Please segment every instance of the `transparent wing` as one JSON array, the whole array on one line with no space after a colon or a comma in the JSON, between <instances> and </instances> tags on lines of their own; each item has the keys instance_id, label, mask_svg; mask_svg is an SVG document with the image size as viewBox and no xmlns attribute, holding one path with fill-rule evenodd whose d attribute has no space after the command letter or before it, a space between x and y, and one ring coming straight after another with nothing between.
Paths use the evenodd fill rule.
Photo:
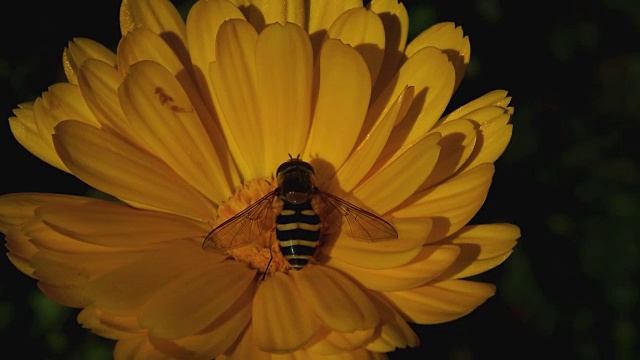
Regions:
<instances>
[{"instance_id":1,"label":"transparent wing","mask_svg":"<svg viewBox=\"0 0 640 360\"><path fill-rule=\"evenodd\" d=\"M220 250L225 250L235 248L252 242L253 237L271 229L274 225L276 212L273 207L274 199L277 193L275 189L243 210L216 227L206 236L202 246L203 249L207 249L212 248Z\"/></svg>"},{"instance_id":2,"label":"transparent wing","mask_svg":"<svg viewBox=\"0 0 640 360\"><path fill-rule=\"evenodd\" d=\"M332 207L334 211L330 211L325 221L339 228L344 227L353 239L370 241L383 240L398 238L398 234L395 228L389 223L378 216L329 193L318 190L318 195L324 203Z\"/></svg>"}]
</instances>

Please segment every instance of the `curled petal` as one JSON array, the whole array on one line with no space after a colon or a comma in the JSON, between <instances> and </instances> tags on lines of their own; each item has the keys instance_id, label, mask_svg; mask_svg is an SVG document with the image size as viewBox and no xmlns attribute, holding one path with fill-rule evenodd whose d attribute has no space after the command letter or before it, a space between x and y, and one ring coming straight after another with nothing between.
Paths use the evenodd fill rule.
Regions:
<instances>
[{"instance_id":1,"label":"curled petal","mask_svg":"<svg viewBox=\"0 0 640 360\"><path fill-rule=\"evenodd\" d=\"M96 59L115 66L116 62L116 55L110 49L99 43L90 39L84 38L74 38L63 51L63 65L66 76L70 84L78 85L77 74L79 69L86 59Z\"/></svg>"},{"instance_id":2,"label":"curled petal","mask_svg":"<svg viewBox=\"0 0 640 360\"><path fill-rule=\"evenodd\" d=\"M463 78L470 59L470 45L468 36L463 36L463 32L460 26L456 27L454 23L450 22L445 22L431 26L413 39L407 46L405 53L407 57L410 57L418 51L423 48L431 46L441 49L447 54L455 69L456 76L455 89L459 86Z\"/></svg>"},{"instance_id":3,"label":"curled petal","mask_svg":"<svg viewBox=\"0 0 640 360\"><path fill-rule=\"evenodd\" d=\"M448 280L405 291L383 293L403 315L409 321L420 324L435 324L454 320L467 314L483 303L495 293L495 285L462 280Z\"/></svg>"},{"instance_id":4,"label":"curled petal","mask_svg":"<svg viewBox=\"0 0 640 360\"><path fill-rule=\"evenodd\" d=\"M326 265L331 266L348 274L367 288L374 290L387 291L396 291L409 289L422 285L435 278L456 262L460 249L455 246L440 245L442 246L424 246L419 254L410 262L400 267L376 270L357 267L346 264L336 260L329 261Z\"/></svg>"},{"instance_id":5,"label":"curled petal","mask_svg":"<svg viewBox=\"0 0 640 360\"><path fill-rule=\"evenodd\" d=\"M407 217L431 217L433 221L433 228L426 241L428 243L439 240L461 228L471 219L480 208L486 197L494 171L493 164L482 164L472 169L466 171L433 188L417 193L406 201L405 205L391 215L402 218Z\"/></svg>"},{"instance_id":6,"label":"curled petal","mask_svg":"<svg viewBox=\"0 0 640 360\"><path fill-rule=\"evenodd\" d=\"M517 226L510 224L487 224L483 225L476 225L466 226L454 234L437 243L440 244L452 244L460 247L460 255L454 264L437 278L444 280L450 278L463 278L479 274L491 269L500 264L510 256L513 247L516 245L516 241L520 236L520 230Z\"/></svg>"}]
</instances>

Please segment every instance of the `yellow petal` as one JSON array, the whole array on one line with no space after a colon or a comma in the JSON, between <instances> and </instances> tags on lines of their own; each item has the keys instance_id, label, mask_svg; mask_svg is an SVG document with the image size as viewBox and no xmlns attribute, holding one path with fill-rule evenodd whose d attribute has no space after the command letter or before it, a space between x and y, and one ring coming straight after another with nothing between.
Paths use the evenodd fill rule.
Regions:
<instances>
[{"instance_id":1,"label":"yellow petal","mask_svg":"<svg viewBox=\"0 0 640 360\"><path fill-rule=\"evenodd\" d=\"M42 249L32 260L37 276L41 281L39 285L43 292L56 301L74 307L83 307L91 304L104 311L120 316L138 316L143 307L155 293L180 275L194 268L203 268L217 263L219 258L204 253L199 245L189 241L174 241L170 245L147 247L141 249L116 252L106 251L93 253L83 252L59 252Z\"/></svg>"},{"instance_id":2,"label":"yellow petal","mask_svg":"<svg viewBox=\"0 0 640 360\"><path fill-rule=\"evenodd\" d=\"M380 108L390 106L386 103L395 97L406 86L414 86L415 95L411 106L401 122L397 124L389 138L389 142L382 156L392 154L399 149L415 142L430 130L441 116L451 97L455 80L455 74L453 66L442 51L432 47L421 50L408 59L402 66L394 79L376 101L373 107Z\"/></svg>"},{"instance_id":3,"label":"yellow petal","mask_svg":"<svg viewBox=\"0 0 640 360\"><path fill-rule=\"evenodd\" d=\"M249 9L249 15L248 19L257 31L260 32L268 25L276 23L283 25L287 23L292 23L304 27L306 19L305 8L306 8L305 1L301 0L284 0L280 1L262 0L253 0Z\"/></svg>"},{"instance_id":4,"label":"yellow petal","mask_svg":"<svg viewBox=\"0 0 640 360\"><path fill-rule=\"evenodd\" d=\"M440 134L433 134L420 140L405 151L392 161L369 177L352 191L353 196L365 204L377 214L385 214L411 196L427 178L436 164L440 150L438 143L441 139Z\"/></svg>"},{"instance_id":5,"label":"yellow petal","mask_svg":"<svg viewBox=\"0 0 640 360\"><path fill-rule=\"evenodd\" d=\"M374 328L370 329L360 330L354 332L348 333L333 331L326 329L319 332L315 339L312 339L313 345L308 348L309 352L321 355L339 355L349 351L358 349L362 347L370 341L374 335Z\"/></svg>"},{"instance_id":6,"label":"yellow petal","mask_svg":"<svg viewBox=\"0 0 640 360\"><path fill-rule=\"evenodd\" d=\"M312 310L312 306L303 296L304 288L299 289L299 285L290 277L281 272L277 272L263 281L260 285L254 299L253 316L252 323L254 327L253 334L257 347L263 351L272 352L286 352L301 348L319 329L320 323Z\"/></svg>"},{"instance_id":7,"label":"yellow petal","mask_svg":"<svg viewBox=\"0 0 640 360\"><path fill-rule=\"evenodd\" d=\"M364 132L365 136L360 136L361 139L356 148L338 171L333 179L327 185L327 191L337 193L341 190L345 192L350 192L367 173L378 158L386 143L396 121L404 116L413 98L413 88L405 88L397 97L393 104L381 116L368 112L367 119L371 116L377 117L371 121L375 122L372 127Z\"/></svg>"},{"instance_id":8,"label":"yellow petal","mask_svg":"<svg viewBox=\"0 0 640 360\"><path fill-rule=\"evenodd\" d=\"M507 96L507 92L503 90L495 90L485 94L453 111L439 121L442 122L450 121L456 119L464 118L468 114L474 111L490 105L504 107L508 106L511 98Z\"/></svg>"},{"instance_id":9,"label":"yellow petal","mask_svg":"<svg viewBox=\"0 0 640 360\"><path fill-rule=\"evenodd\" d=\"M383 293L403 315L409 321L420 324L436 324L454 320L469 313L480 305L495 293L495 285L461 280L449 280L405 291Z\"/></svg>"},{"instance_id":10,"label":"yellow petal","mask_svg":"<svg viewBox=\"0 0 640 360\"><path fill-rule=\"evenodd\" d=\"M319 87L313 121L303 158L311 160L316 171L317 183L322 187L329 176L334 176L336 169L340 168L350 153L360 132L367 110L371 86L370 77L363 59L350 47L341 43L337 40L327 40L323 45L320 55L319 64ZM340 133L340 146L335 146L336 132Z\"/></svg>"},{"instance_id":11,"label":"yellow petal","mask_svg":"<svg viewBox=\"0 0 640 360\"><path fill-rule=\"evenodd\" d=\"M137 336L123 339L120 339L115 346L113 355L114 359L165 359L166 355L157 350L150 342L146 334Z\"/></svg>"},{"instance_id":12,"label":"yellow petal","mask_svg":"<svg viewBox=\"0 0 640 360\"><path fill-rule=\"evenodd\" d=\"M407 46L405 53L406 57L410 57L418 51L423 48L431 46L441 49L447 54L455 69L456 77L455 88L457 88L463 78L470 59L470 45L468 36L463 36L463 31L460 26L456 27L454 23L450 22L443 22L430 27L414 38Z\"/></svg>"},{"instance_id":13,"label":"yellow petal","mask_svg":"<svg viewBox=\"0 0 640 360\"><path fill-rule=\"evenodd\" d=\"M163 162L157 158L130 145L119 138L78 121L65 121L56 127L54 142L59 155L69 169L79 178L97 189L127 201L132 201L169 212L173 212L200 219L209 219L215 212L215 208L200 194L188 184Z\"/></svg>"},{"instance_id":14,"label":"yellow petal","mask_svg":"<svg viewBox=\"0 0 640 360\"><path fill-rule=\"evenodd\" d=\"M178 338L194 334L202 330L224 313L237 301L242 298L247 303L252 299L240 296L244 293L253 290L255 283L255 272L241 262L227 261L222 263L211 265L199 266L180 275L157 291L145 306L139 318L141 326L146 327L151 335L166 338Z\"/></svg>"},{"instance_id":15,"label":"yellow petal","mask_svg":"<svg viewBox=\"0 0 640 360\"><path fill-rule=\"evenodd\" d=\"M232 190L218 156L208 136L201 120L188 97L176 79L163 66L151 61L142 61L133 65L119 90L119 95L122 108L128 120L158 157L162 159L178 174L212 201L219 204L228 198Z\"/></svg>"},{"instance_id":16,"label":"yellow petal","mask_svg":"<svg viewBox=\"0 0 640 360\"><path fill-rule=\"evenodd\" d=\"M332 243L324 244L320 249L320 251L330 257L326 264L331 265L331 258L336 258L341 261L356 266L371 269L383 269L396 267L405 264L415 257L420 251L431 230L432 223L431 219L425 218L404 218L393 220L393 224L399 235L398 239L394 239L386 241L369 242L365 241L358 241L346 236L342 236Z\"/></svg>"},{"instance_id":17,"label":"yellow petal","mask_svg":"<svg viewBox=\"0 0 640 360\"><path fill-rule=\"evenodd\" d=\"M467 162L475 148L476 140L476 128L472 122L460 119L455 121L448 122L435 128L432 132L440 133L443 136L439 144L441 148L435 167L428 177L420 187L418 191L430 188L456 173Z\"/></svg>"},{"instance_id":18,"label":"yellow petal","mask_svg":"<svg viewBox=\"0 0 640 360\"><path fill-rule=\"evenodd\" d=\"M375 270L352 266L334 259L326 264L348 274L364 286L372 290L389 291L395 291L404 290L420 286L440 275L453 264L456 260L460 251L459 247L448 245L424 246L418 255L408 263L402 266L394 268Z\"/></svg>"},{"instance_id":19,"label":"yellow petal","mask_svg":"<svg viewBox=\"0 0 640 360\"><path fill-rule=\"evenodd\" d=\"M166 354L178 358L192 357L205 359L212 359L216 358L232 346L242 334L250 321L252 312L252 303L253 291L247 292L241 296L249 297L248 299L240 298L221 316L197 334L178 339L170 340L155 337L151 337L151 342L155 345L162 348ZM184 355L185 351L189 355Z\"/></svg>"},{"instance_id":20,"label":"yellow petal","mask_svg":"<svg viewBox=\"0 0 640 360\"><path fill-rule=\"evenodd\" d=\"M458 175L435 187L418 193L407 200L407 206L393 213L392 216L401 218L408 217L431 217L433 221L433 228L426 241L428 243L439 240L461 228L475 215L485 200L494 171L494 164L482 164L476 167Z\"/></svg>"},{"instance_id":21,"label":"yellow petal","mask_svg":"<svg viewBox=\"0 0 640 360\"><path fill-rule=\"evenodd\" d=\"M82 95L88 106L102 128L113 133L119 134L133 143L140 144L144 144L133 129L132 130L122 111L119 100L117 90L121 83L122 79L117 69L108 64L98 60L86 60L79 72L78 77L79 84Z\"/></svg>"},{"instance_id":22,"label":"yellow petal","mask_svg":"<svg viewBox=\"0 0 640 360\"><path fill-rule=\"evenodd\" d=\"M315 0L311 0L309 3L308 17L309 15L308 26L308 32L311 36L312 39L321 40L323 39L326 32L334 21L342 14L348 10L353 8L362 7L362 1L358 0L332 1L331 2ZM318 43L314 42L315 45L321 45ZM316 46L313 47L317 49Z\"/></svg>"},{"instance_id":23,"label":"yellow petal","mask_svg":"<svg viewBox=\"0 0 640 360\"><path fill-rule=\"evenodd\" d=\"M376 83L375 84L372 99L377 98L380 93L395 76L402 60L408 35L409 23L409 17L406 9L404 5L396 0L376 0L369 3L370 10L378 14L383 23L385 31L385 50L383 63Z\"/></svg>"},{"instance_id":24,"label":"yellow petal","mask_svg":"<svg viewBox=\"0 0 640 360\"><path fill-rule=\"evenodd\" d=\"M364 8L354 8L345 12L335 20L329 29L328 34L330 38L339 39L345 44L349 45L358 51L365 61L368 68L370 77L369 81L371 84L375 83L381 68L384 56L385 42L385 30L382 22L379 17L375 13ZM371 94L369 90L366 94Z\"/></svg>"},{"instance_id":25,"label":"yellow petal","mask_svg":"<svg viewBox=\"0 0 640 360\"><path fill-rule=\"evenodd\" d=\"M66 172L70 172L62 162L56 152L50 140L42 136L38 129L34 118L33 103L23 103L17 108L13 110L15 117L10 117L9 120L10 129L14 137L21 145L38 158L55 167Z\"/></svg>"},{"instance_id":26,"label":"yellow petal","mask_svg":"<svg viewBox=\"0 0 640 360\"><path fill-rule=\"evenodd\" d=\"M507 113L507 109L496 107L482 109L467 115L469 119L477 123L478 131L478 140L469 161L463 166L466 168L472 168L482 163L492 163L496 161L506 148L511 138L513 126L509 123L512 114ZM496 116L490 120L483 121L477 118L474 113L479 112L485 112L484 109L495 109L496 112L501 111L501 114Z\"/></svg>"},{"instance_id":27,"label":"yellow petal","mask_svg":"<svg viewBox=\"0 0 640 360\"><path fill-rule=\"evenodd\" d=\"M258 35L248 22L240 20L232 19L221 24L216 40L216 61L212 63L209 69L210 78L213 90L214 101L224 135L229 145L229 149L237 164L243 179L247 180L269 176L274 169L269 169L268 173L262 172L265 167L263 122L260 117L257 96L257 84L255 62L255 51Z\"/></svg>"},{"instance_id":28,"label":"yellow petal","mask_svg":"<svg viewBox=\"0 0 640 360\"><path fill-rule=\"evenodd\" d=\"M180 39L184 39L185 32L184 29L184 24L180 15L170 1L166 0L123 0L120 9L120 24L122 36L126 36L127 32L132 31L137 28L145 28L149 29L155 33L167 36L176 36Z\"/></svg>"},{"instance_id":29,"label":"yellow petal","mask_svg":"<svg viewBox=\"0 0 640 360\"><path fill-rule=\"evenodd\" d=\"M216 60L216 39L219 28L224 21L230 19L243 19L243 16L239 9L226 0L210 0L206 1L197 1L191 8L187 16L186 25L187 41L195 78L199 89L206 104L210 111L214 112L214 107L211 95L213 91L211 83L209 81L209 64Z\"/></svg>"},{"instance_id":30,"label":"yellow petal","mask_svg":"<svg viewBox=\"0 0 640 360\"><path fill-rule=\"evenodd\" d=\"M47 147L53 150L52 134L54 133L54 127L62 121L72 119L79 120L93 125L98 127L98 122L90 110L83 98L80 90L78 86L65 83L58 83L49 87L49 91L43 93L41 97L37 99L33 107L33 118L40 137L45 143ZM57 155L52 159L55 165L60 161ZM20 120L29 121L24 118Z\"/></svg>"},{"instance_id":31,"label":"yellow petal","mask_svg":"<svg viewBox=\"0 0 640 360\"><path fill-rule=\"evenodd\" d=\"M371 298L381 315L381 319L377 338L368 344L365 349L376 352L383 353L394 351L398 348L415 347L419 346L420 340L404 318L377 292L369 292Z\"/></svg>"},{"instance_id":32,"label":"yellow petal","mask_svg":"<svg viewBox=\"0 0 640 360\"><path fill-rule=\"evenodd\" d=\"M372 328L378 324L379 318L376 308L368 297L350 280L335 270L322 266L308 266L302 270L292 274L300 291L300 295L327 327L342 332L350 332Z\"/></svg>"},{"instance_id":33,"label":"yellow petal","mask_svg":"<svg viewBox=\"0 0 640 360\"><path fill-rule=\"evenodd\" d=\"M509 224L487 224L481 225L467 226L439 243L457 245L460 249L460 255L454 264L449 269L439 276L439 279L458 278L462 278L472 276L486 271L498 265L508 258L516 244L516 240L520 237L520 230L517 226Z\"/></svg>"},{"instance_id":34,"label":"yellow petal","mask_svg":"<svg viewBox=\"0 0 640 360\"><path fill-rule=\"evenodd\" d=\"M278 165L288 158L288 154L296 155L302 153L310 126L313 67L312 50L307 33L299 26L292 24L273 24L268 26L261 32L256 45L257 94L260 106L260 115L263 131L262 135L265 147L261 151L265 153L265 160L261 174L271 174Z\"/></svg>"},{"instance_id":35,"label":"yellow petal","mask_svg":"<svg viewBox=\"0 0 640 360\"><path fill-rule=\"evenodd\" d=\"M84 203L59 204L42 206L38 211L38 215L45 224L61 234L92 244L109 247L122 248L138 247L177 239L200 238L209 231L205 225L177 215L131 208L122 204L91 199Z\"/></svg>"},{"instance_id":36,"label":"yellow petal","mask_svg":"<svg viewBox=\"0 0 640 360\"><path fill-rule=\"evenodd\" d=\"M100 336L112 339L120 339L139 335L144 333L144 330L140 328L136 317L125 317L113 315L100 310L93 306L88 306L81 311L77 316L77 320L84 328L89 329L94 333Z\"/></svg>"},{"instance_id":37,"label":"yellow petal","mask_svg":"<svg viewBox=\"0 0 640 360\"><path fill-rule=\"evenodd\" d=\"M86 59L95 59L100 60L109 64L115 67L116 61L116 55L108 48L90 39L84 38L74 38L63 51L63 65L66 76L70 84L78 85L77 74L79 69Z\"/></svg>"},{"instance_id":38,"label":"yellow petal","mask_svg":"<svg viewBox=\"0 0 640 360\"><path fill-rule=\"evenodd\" d=\"M238 359L265 360L272 360L272 354L262 351L257 347L255 326L250 323L245 330L243 335L238 340L235 345L216 358L218 360L234 360Z\"/></svg>"}]
</instances>

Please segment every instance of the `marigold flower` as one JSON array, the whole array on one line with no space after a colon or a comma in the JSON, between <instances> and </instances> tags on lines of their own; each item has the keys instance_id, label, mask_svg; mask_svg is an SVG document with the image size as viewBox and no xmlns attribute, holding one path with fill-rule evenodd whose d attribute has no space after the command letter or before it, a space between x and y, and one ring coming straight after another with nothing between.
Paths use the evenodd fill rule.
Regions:
<instances>
[{"instance_id":1,"label":"marigold flower","mask_svg":"<svg viewBox=\"0 0 640 360\"><path fill-rule=\"evenodd\" d=\"M115 53L90 39L75 38L64 51L64 67L68 82L53 85L34 102L19 105L9 123L17 140L34 155L117 199L113 201L65 195L25 193L0 196L0 229L6 236L9 260L21 271L38 280L38 286L50 298L69 307L82 308L77 320L92 332L117 341L114 357L253 359L322 357L376 359L397 348L419 346L419 340L407 323L435 324L463 317L495 293L493 285L463 279L493 268L509 257L520 230L511 224L467 225L486 198L494 170L493 163L507 147L511 134L509 98L505 91L492 91L443 117L446 106L462 78L471 53L468 38L452 22L434 25L407 44L408 17L404 6L393 0L373 1L365 7L358 1L315 2L258 0L254 1L201 0L192 7L184 21L168 0L123 0L120 17L122 38ZM202 249L202 243L210 231L274 189L274 170L293 153L315 167L318 187L385 219L397 229L398 239L379 241L357 241L345 229L323 239L310 264L295 272L283 257L271 231L250 232L250 242L223 249Z\"/></svg>"}]
</instances>

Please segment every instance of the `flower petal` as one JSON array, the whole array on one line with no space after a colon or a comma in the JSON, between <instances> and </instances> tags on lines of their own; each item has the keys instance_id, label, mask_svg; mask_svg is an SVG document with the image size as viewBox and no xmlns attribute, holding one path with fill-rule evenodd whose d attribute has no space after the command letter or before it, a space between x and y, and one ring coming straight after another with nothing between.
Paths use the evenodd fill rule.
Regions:
<instances>
[{"instance_id":1,"label":"flower petal","mask_svg":"<svg viewBox=\"0 0 640 360\"><path fill-rule=\"evenodd\" d=\"M319 88L315 106L314 117L303 158L311 160L316 171L318 185L323 186L328 176L332 176L342 165L354 146L361 129L362 124L366 115L371 87L370 77L367 71L363 60L354 49L335 40L330 39L324 43L320 53L319 64ZM340 140L341 146L335 146L336 132L340 132Z\"/></svg>"},{"instance_id":2,"label":"flower petal","mask_svg":"<svg viewBox=\"0 0 640 360\"><path fill-rule=\"evenodd\" d=\"M260 107L260 115L262 123L262 135L265 147L260 150L265 153L265 161L260 174L272 174L274 170L283 160L288 158L288 154L296 155L302 153L310 126L313 67L312 51L308 36L302 28L293 24L272 24L263 29L259 36L256 46L255 63L257 75L257 94Z\"/></svg>"},{"instance_id":3,"label":"flower petal","mask_svg":"<svg viewBox=\"0 0 640 360\"><path fill-rule=\"evenodd\" d=\"M478 133L477 142L468 162L464 164L464 168L472 168L482 163L492 163L496 161L506 148L511 138L513 126L509 123L511 116L508 109L497 107L488 107L472 112L466 116L476 124ZM496 116L488 120L484 120L480 117L490 112L494 112Z\"/></svg>"},{"instance_id":4,"label":"flower petal","mask_svg":"<svg viewBox=\"0 0 640 360\"><path fill-rule=\"evenodd\" d=\"M448 114L439 121L442 123L456 119L465 118L466 115L476 110L489 106L507 107L510 102L511 98L507 96L507 92L503 90L495 90L489 92L470 102L469 102Z\"/></svg>"},{"instance_id":5,"label":"flower petal","mask_svg":"<svg viewBox=\"0 0 640 360\"><path fill-rule=\"evenodd\" d=\"M410 217L432 217L433 223L433 228L425 244L439 240L461 228L475 215L485 200L494 171L494 164L482 164L476 167L458 175L435 187L418 193L408 199L405 205L391 215L398 218Z\"/></svg>"},{"instance_id":6,"label":"flower petal","mask_svg":"<svg viewBox=\"0 0 640 360\"><path fill-rule=\"evenodd\" d=\"M408 263L400 267L376 270L353 266L333 259L325 265L333 267L352 277L364 286L372 290L389 291L397 291L409 289L420 286L435 278L451 266L456 260L460 251L459 247L448 245L440 245L436 246L424 246L418 255Z\"/></svg>"},{"instance_id":7,"label":"flower petal","mask_svg":"<svg viewBox=\"0 0 640 360\"><path fill-rule=\"evenodd\" d=\"M255 51L258 35L248 22L240 20L232 19L224 22L220 27L216 40L216 61L210 64L209 73L213 90L214 102L229 149L239 169L243 179L247 180L268 176L274 170L270 168L268 173L262 172L265 167L263 125L259 112L259 104L257 100L257 85L255 61Z\"/></svg>"},{"instance_id":8,"label":"flower petal","mask_svg":"<svg viewBox=\"0 0 640 360\"><path fill-rule=\"evenodd\" d=\"M89 59L84 62L78 74L78 81L82 95L89 108L96 118L101 128L121 136L131 142L139 145L144 143L130 126L122 111L119 100L117 90L121 83L122 79L117 69L106 63L98 60Z\"/></svg>"},{"instance_id":9,"label":"flower petal","mask_svg":"<svg viewBox=\"0 0 640 360\"><path fill-rule=\"evenodd\" d=\"M234 261L227 261L215 265L205 264L201 265L180 275L157 291L144 307L139 317L140 325L148 329L151 335L166 338L179 338L197 333L202 330L228 310L238 299L251 300L247 296L241 297L244 292L249 291L253 292L255 272L242 263Z\"/></svg>"},{"instance_id":10,"label":"flower petal","mask_svg":"<svg viewBox=\"0 0 640 360\"><path fill-rule=\"evenodd\" d=\"M199 90L202 94L203 99L211 112L215 112L212 97L213 89L208 76L210 63L216 60L216 39L219 28L225 20L234 19L245 19L238 8L226 0L209 0L207 1L197 1L191 8L187 16L186 25L187 41L195 79Z\"/></svg>"},{"instance_id":11,"label":"flower petal","mask_svg":"<svg viewBox=\"0 0 640 360\"><path fill-rule=\"evenodd\" d=\"M458 171L467 162L475 148L476 138L476 128L471 121L461 119L454 121L450 121L435 128L432 132L441 134L442 138L439 144L441 148L435 167L428 177L421 185L417 191L420 191L431 187L450 177Z\"/></svg>"},{"instance_id":12,"label":"flower petal","mask_svg":"<svg viewBox=\"0 0 640 360\"><path fill-rule=\"evenodd\" d=\"M203 330L194 335L178 339L169 340L155 337L151 337L151 341L155 346L163 348L166 354L179 358L185 358L184 352L188 352L188 357L212 359L216 358L234 344L242 334L250 321L252 312L252 303L253 291L249 291L242 295L247 299L242 298L236 299L235 303L224 313Z\"/></svg>"},{"instance_id":13,"label":"flower petal","mask_svg":"<svg viewBox=\"0 0 640 360\"><path fill-rule=\"evenodd\" d=\"M351 332L375 327L378 323L379 316L375 307L367 296L350 280L335 270L322 266L308 266L302 270L292 274L300 291L300 295L327 327L342 332ZM326 294L331 294L331 300L327 301Z\"/></svg>"},{"instance_id":14,"label":"flower petal","mask_svg":"<svg viewBox=\"0 0 640 360\"><path fill-rule=\"evenodd\" d=\"M498 265L508 258L516 244L516 240L520 237L520 230L517 226L509 224L486 224L480 225L466 226L454 234L438 243L456 245L460 247L460 255L454 264L442 274L441 274L438 279L463 278L479 274L491 269Z\"/></svg>"},{"instance_id":15,"label":"flower petal","mask_svg":"<svg viewBox=\"0 0 640 360\"><path fill-rule=\"evenodd\" d=\"M78 121L65 121L57 126L54 141L58 153L65 164L77 177L96 188L126 201L130 201L166 211L173 212L200 219L209 219L215 212L215 208L200 194L182 179L161 160L126 143L117 137Z\"/></svg>"},{"instance_id":16,"label":"flower petal","mask_svg":"<svg viewBox=\"0 0 640 360\"><path fill-rule=\"evenodd\" d=\"M385 214L411 196L427 178L436 164L440 150L439 142L442 138L438 133L423 138L403 152L395 159L366 179L352 191L352 195L378 214Z\"/></svg>"},{"instance_id":17,"label":"flower petal","mask_svg":"<svg viewBox=\"0 0 640 360\"><path fill-rule=\"evenodd\" d=\"M332 23L342 14L348 10L353 8L362 7L362 1L358 0L347 0L343 1L333 1L329 2L325 1L309 1L309 9L307 13L309 18L307 29L315 49L319 49L320 45Z\"/></svg>"},{"instance_id":18,"label":"flower petal","mask_svg":"<svg viewBox=\"0 0 640 360\"><path fill-rule=\"evenodd\" d=\"M166 0L123 0L120 9L120 21L121 33L123 37L129 32L137 28L146 28L159 35L173 48L176 53L183 61L188 59L188 54L186 51L186 36L185 25L180 14L170 1Z\"/></svg>"},{"instance_id":19,"label":"flower petal","mask_svg":"<svg viewBox=\"0 0 640 360\"><path fill-rule=\"evenodd\" d=\"M68 173L69 171L65 165L64 165L55 151L50 140L42 136L36 125L33 108L34 103L23 103L17 108L13 110L15 117L10 117L9 120L10 129L13 135L18 142L31 153L40 159L53 166Z\"/></svg>"},{"instance_id":20,"label":"flower petal","mask_svg":"<svg viewBox=\"0 0 640 360\"><path fill-rule=\"evenodd\" d=\"M63 51L63 65L65 73L69 83L76 85L78 84L77 75L79 69L86 59L95 59L100 60L109 64L115 67L116 61L116 56L111 50L99 43L93 40L85 38L74 38Z\"/></svg>"},{"instance_id":21,"label":"flower petal","mask_svg":"<svg viewBox=\"0 0 640 360\"><path fill-rule=\"evenodd\" d=\"M325 244L319 249L322 253L331 258L335 258L345 263L369 269L385 269L400 266L407 263L417 255L431 230L432 222L429 218L403 218L393 220L393 224L399 235L398 239L372 242L358 241L346 236L339 237L335 242ZM327 265L331 266L331 259L327 259Z\"/></svg>"},{"instance_id":22,"label":"flower petal","mask_svg":"<svg viewBox=\"0 0 640 360\"><path fill-rule=\"evenodd\" d=\"M378 337L367 345L366 349L376 352L383 353L394 351L398 348L415 347L419 346L420 340L404 318L377 292L370 292L370 297L378 309L378 311L381 315L381 323L379 327L379 333Z\"/></svg>"},{"instance_id":23,"label":"flower petal","mask_svg":"<svg viewBox=\"0 0 640 360\"><path fill-rule=\"evenodd\" d=\"M305 1L301 0L283 0L274 2L270 0L252 0L249 9L249 13L248 20L259 33L268 25L276 23L283 25L290 23L303 27L305 26L305 6Z\"/></svg>"},{"instance_id":24,"label":"flower petal","mask_svg":"<svg viewBox=\"0 0 640 360\"><path fill-rule=\"evenodd\" d=\"M146 334L138 336L119 340L115 346L113 355L114 359L162 359L166 358L166 355L156 349L150 342Z\"/></svg>"},{"instance_id":25,"label":"flower petal","mask_svg":"<svg viewBox=\"0 0 640 360\"><path fill-rule=\"evenodd\" d=\"M378 14L383 23L385 31L385 50L383 63L377 80L375 84L372 99L376 99L380 93L394 77L399 67L402 60L408 36L409 24L409 17L406 9L404 5L396 0L377 0L369 3L370 10Z\"/></svg>"},{"instance_id":26,"label":"flower petal","mask_svg":"<svg viewBox=\"0 0 640 360\"><path fill-rule=\"evenodd\" d=\"M77 316L77 320L84 328L89 329L94 333L100 336L112 339L120 339L134 337L146 332L140 328L137 317L128 317L116 316L100 310L93 306L88 306L81 311Z\"/></svg>"},{"instance_id":27,"label":"flower petal","mask_svg":"<svg viewBox=\"0 0 640 360\"><path fill-rule=\"evenodd\" d=\"M322 355L339 355L349 351L358 349L363 347L366 343L370 342L374 334L374 328L361 330L349 333L338 332L327 329L322 329L314 339L312 339L313 344L308 349L310 353Z\"/></svg>"},{"instance_id":28,"label":"flower petal","mask_svg":"<svg viewBox=\"0 0 640 360\"><path fill-rule=\"evenodd\" d=\"M430 27L414 38L407 46L405 52L406 57L410 57L418 51L423 48L432 46L441 49L447 54L455 69L456 76L455 89L459 86L463 78L470 59L470 45L468 36L463 36L463 31L460 26L456 27L454 23L450 22L443 22Z\"/></svg>"},{"instance_id":29,"label":"flower petal","mask_svg":"<svg viewBox=\"0 0 640 360\"><path fill-rule=\"evenodd\" d=\"M405 291L383 293L403 315L409 321L420 324L436 324L454 320L469 313L483 303L495 293L495 286L491 284L460 280L449 280Z\"/></svg>"},{"instance_id":30,"label":"flower petal","mask_svg":"<svg viewBox=\"0 0 640 360\"><path fill-rule=\"evenodd\" d=\"M288 352L302 347L319 329L320 323L311 309L310 304L303 295L304 291L291 277L278 271L263 281L259 287L254 299L253 316L252 323L254 328L253 333L257 347L263 351L272 352Z\"/></svg>"},{"instance_id":31,"label":"flower petal","mask_svg":"<svg viewBox=\"0 0 640 360\"><path fill-rule=\"evenodd\" d=\"M365 132L365 137L361 133L358 144L344 164L337 172L335 176L327 185L327 191L336 193L345 192L350 192L367 173L375 162L384 147L396 121L402 118L413 98L413 88L405 88L398 96L392 106L378 118L374 119L375 122L369 130ZM372 113L370 111L367 116L367 120Z\"/></svg>"},{"instance_id":32,"label":"flower petal","mask_svg":"<svg viewBox=\"0 0 640 360\"><path fill-rule=\"evenodd\" d=\"M371 84L375 83L381 68L384 56L385 42L385 30L382 22L377 14L364 8L357 7L349 10L345 12L334 21L328 31L329 38L337 39L357 50L366 62L369 72L370 77L369 81ZM370 90L366 93L370 94Z\"/></svg>"},{"instance_id":33,"label":"flower petal","mask_svg":"<svg viewBox=\"0 0 640 360\"><path fill-rule=\"evenodd\" d=\"M442 51L430 46L419 51L406 61L400 69L397 75L376 101L372 108L382 108L390 106L386 102L396 98L397 94L406 86L415 86L415 95L411 106L401 122L397 124L390 136L387 146L383 152L383 157L394 153L399 149L415 142L430 130L441 116L451 98L455 80L455 72L453 66Z\"/></svg>"},{"instance_id":34,"label":"flower petal","mask_svg":"<svg viewBox=\"0 0 640 360\"><path fill-rule=\"evenodd\" d=\"M175 172L215 203L220 204L233 192L221 162L214 149L201 120L188 97L176 79L163 66L151 61L141 61L133 65L119 90L120 101L124 112L131 124L159 158L163 159Z\"/></svg>"},{"instance_id":35,"label":"flower petal","mask_svg":"<svg viewBox=\"0 0 640 360\"><path fill-rule=\"evenodd\" d=\"M38 210L38 215L47 226L64 235L87 243L114 248L128 248L144 246L179 239L200 238L209 231L203 224L174 214L135 209L122 204L92 199L88 199L86 202L65 204L45 205Z\"/></svg>"}]
</instances>

